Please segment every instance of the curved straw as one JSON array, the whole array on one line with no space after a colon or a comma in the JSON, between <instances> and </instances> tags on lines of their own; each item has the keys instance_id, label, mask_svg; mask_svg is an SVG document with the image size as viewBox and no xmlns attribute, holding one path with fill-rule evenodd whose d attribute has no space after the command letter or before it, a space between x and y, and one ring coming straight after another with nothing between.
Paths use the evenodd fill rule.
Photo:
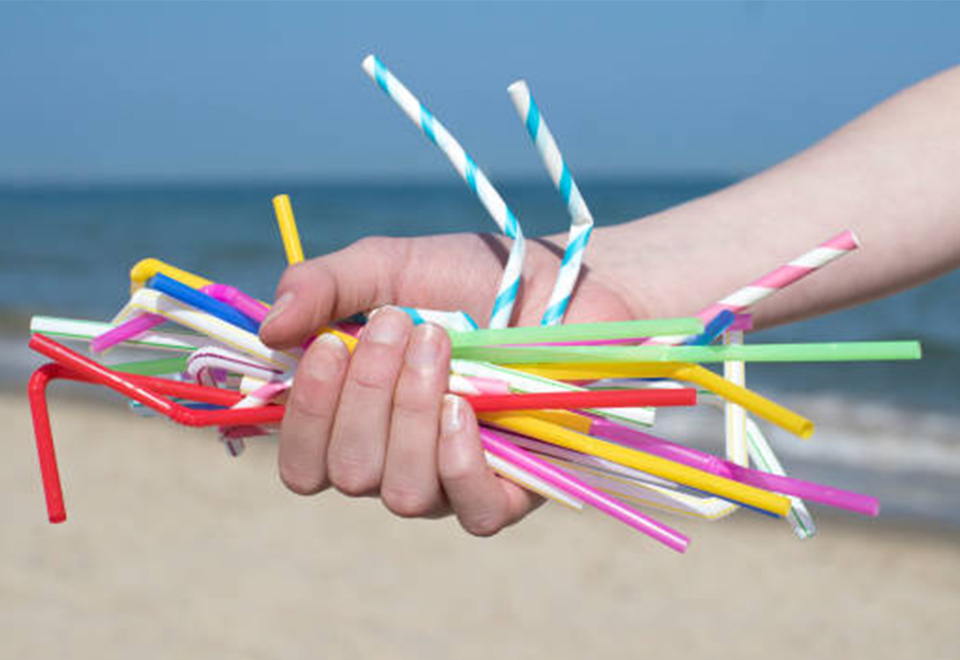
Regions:
<instances>
[{"instance_id":1,"label":"curved straw","mask_svg":"<svg viewBox=\"0 0 960 660\"><path fill-rule=\"evenodd\" d=\"M508 326L518 293L525 254L524 237L516 217L482 171L443 125L375 56L369 55L362 61L362 67L368 75L401 109L444 154L477 197L494 221L507 237L514 240L494 304L489 325L495 329Z\"/></svg>"},{"instance_id":2,"label":"curved straw","mask_svg":"<svg viewBox=\"0 0 960 660\"><path fill-rule=\"evenodd\" d=\"M559 324L562 320L577 282L581 267L584 253L594 225L593 217L583 198L541 113L525 81L521 80L509 85L508 92L516 109L539 153L554 184L564 199L571 221L566 247L559 271L542 320L541 325L547 326Z\"/></svg>"}]
</instances>

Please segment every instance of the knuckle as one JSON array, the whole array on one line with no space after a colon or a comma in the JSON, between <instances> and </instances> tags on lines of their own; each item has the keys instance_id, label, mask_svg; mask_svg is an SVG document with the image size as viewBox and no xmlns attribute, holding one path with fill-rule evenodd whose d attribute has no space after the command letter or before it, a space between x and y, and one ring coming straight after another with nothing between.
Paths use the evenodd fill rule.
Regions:
<instances>
[{"instance_id":1,"label":"knuckle","mask_svg":"<svg viewBox=\"0 0 960 660\"><path fill-rule=\"evenodd\" d=\"M352 497L360 497L372 494L378 490L380 477L379 473L367 462L336 455L329 458L328 475L330 481L336 489L345 495Z\"/></svg>"},{"instance_id":2,"label":"knuckle","mask_svg":"<svg viewBox=\"0 0 960 660\"><path fill-rule=\"evenodd\" d=\"M473 536L482 537L491 537L503 529L505 525L502 517L497 515L492 512L488 513L469 517L460 521L463 529Z\"/></svg>"},{"instance_id":3,"label":"knuckle","mask_svg":"<svg viewBox=\"0 0 960 660\"><path fill-rule=\"evenodd\" d=\"M325 478L319 473L314 470L306 470L299 466L289 464L282 461L279 466L279 472L281 480L288 490L298 495L307 496L316 494L327 488L328 484Z\"/></svg>"},{"instance_id":4,"label":"knuckle","mask_svg":"<svg viewBox=\"0 0 960 660\"><path fill-rule=\"evenodd\" d=\"M381 498L386 508L399 517L407 518L422 517L432 512L433 508L433 498L428 494L417 488L398 486L391 486L382 488Z\"/></svg>"}]
</instances>

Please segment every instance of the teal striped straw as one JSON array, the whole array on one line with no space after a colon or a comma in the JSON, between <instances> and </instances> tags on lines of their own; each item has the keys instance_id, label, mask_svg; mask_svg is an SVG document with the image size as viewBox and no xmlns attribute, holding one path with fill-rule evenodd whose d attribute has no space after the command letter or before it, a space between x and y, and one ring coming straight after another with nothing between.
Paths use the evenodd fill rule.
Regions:
<instances>
[{"instance_id":1,"label":"teal striped straw","mask_svg":"<svg viewBox=\"0 0 960 660\"><path fill-rule=\"evenodd\" d=\"M568 210L571 220L567 243L557 278L541 323L548 326L560 323L566 311L580 272L584 253L594 225L593 217L583 198L541 113L525 81L519 80L508 87L508 92L556 187L563 198Z\"/></svg>"},{"instance_id":2,"label":"teal striped straw","mask_svg":"<svg viewBox=\"0 0 960 660\"><path fill-rule=\"evenodd\" d=\"M514 240L493 307L489 324L492 329L508 327L518 293L525 254L525 242L518 220L484 174L457 141L424 105L373 55L369 55L363 60L362 67L370 77L403 111L407 116L447 157L456 170L475 194L494 221L507 237Z\"/></svg>"}]
</instances>

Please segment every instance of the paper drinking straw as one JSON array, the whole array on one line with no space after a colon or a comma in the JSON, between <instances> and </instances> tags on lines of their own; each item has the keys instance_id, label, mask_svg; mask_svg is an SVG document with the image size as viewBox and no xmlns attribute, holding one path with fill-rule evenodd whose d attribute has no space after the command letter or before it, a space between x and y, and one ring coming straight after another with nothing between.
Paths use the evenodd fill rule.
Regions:
<instances>
[{"instance_id":1,"label":"paper drinking straw","mask_svg":"<svg viewBox=\"0 0 960 660\"><path fill-rule=\"evenodd\" d=\"M487 346L535 344L589 340L632 339L659 335L688 334L701 333L704 329L703 322L695 318L661 319L572 324L547 327L529 326L494 329L482 329L465 332L450 331L451 343L456 348Z\"/></svg>"},{"instance_id":2,"label":"paper drinking straw","mask_svg":"<svg viewBox=\"0 0 960 660\"><path fill-rule=\"evenodd\" d=\"M449 331L461 332L471 332L479 329L476 323L468 313L460 311L454 312L406 307L398 308L407 313L416 325L428 322L441 327Z\"/></svg>"},{"instance_id":3,"label":"paper drinking straw","mask_svg":"<svg viewBox=\"0 0 960 660\"><path fill-rule=\"evenodd\" d=\"M620 377L637 377L632 373L635 365L642 372L644 363L687 362L711 363L738 360L749 362L820 362L914 360L922 358L922 350L918 341L864 341L860 342L731 345L704 346L700 345L651 345L622 347L600 346L541 347L537 346L452 346L452 356L456 358L515 365L528 364L566 364L570 365L591 363Z\"/></svg>"},{"instance_id":4,"label":"paper drinking straw","mask_svg":"<svg viewBox=\"0 0 960 660\"><path fill-rule=\"evenodd\" d=\"M490 378L506 382L511 390L518 392L541 392L584 391L584 388L490 364L463 360L451 360L452 372L472 377ZM635 424L646 427L653 425L655 418L655 412L653 408L639 407L637 408L603 409L588 409L592 412L628 424Z\"/></svg>"},{"instance_id":5,"label":"paper drinking straw","mask_svg":"<svg viewBox=\"0 0 960 660\"><path fill-rule=\"evenodd\" d=\"M508 86L508 92L520 117L524 124L542 159L551 179L563 198L571 218L571 222L566 247L557 278L541 323L546 326L559 324L563 319L579 275L585 250L594 225L593 217L583 198L541 113L525 81L520 80Z\"/></svg>"},{"instance_id":6,"label":"paper drinking straw","mask_svg":"<svg viewBox=\"0 0 960 660\"><path fill-rule=\"evenodd\" d=\"M373 55L368 55L363 61L362 65L365 72L401 109L416 126L441 150L474 193L502 232L514 241L494 303L489 326L495 328L506 327L509 323L518 293L525 252L525 241L516 217L474 161L434 115Z\"/></svg>"},{"instance_id":7,"label":"paper drinking straw","mask_svg":"<svg viewBox=\"0 0 960 660\"><path fill-rule=\"evenodd\" d=\"M684 552L690 542L686 537L665 525L590 487L546 462L532 456L504 438L486 428L481 427L480 432L482 441L486 450L508 460L590 505L653 538L679 552Z\"/></svg>"},{"instance_id":8,"label":"paper drinking straw","mask_svg":"<svg viewBox=\"0 0 960 660\"><path fill-rule=\"evenodd\" d=\"M538 393L497 395L468 395L464 397L477 412L508 410L569 409L604 407L663 406L691 406L696 404L696 389L662 390L649 389L647 390L592 390L580 392Z\"/></svg>"},{"instance_id":9,"label":"paper drinking straw","mask_svg":"<svg viewBox=\"0 0 960 660\"><path fill-rule=\"evenodd\" d=\"M816 248L772 271L745 287L700 311L696 316L707 322L723 310L740 313L778 291L857 249L860 243L852 231L847 230L821 244ZM685 338L651 338L645 343L680 343Z\"/></svg>"},{"instance_id":10,"label":"paper drinking straw","mask_svg":"<svg viewBox=\"0 0 960 660\"><path fill-rule=\"evenodd\" d=\"M619 376L605 364L602 369L594 365L571 364L567 365L521 365L518 369L549 378L574 381L595 380L611 377L669 378L697 384L728 400L739 404L755 414L800 437L806 439L812 435L815 426L812 421L748 389L737 386L718 375L698 365L679 363L638 363L627 365L631 368L629 376Z\"/></svg>"},{"instance_id":11,"label":"paper drinking straw","mask_svg":"<svg viewBox=\"0 0 960 660\"><path fill-rule=\"evenodd\" d=\"M288 263L292 265L304 261L304 256L289 196L284 194L273 197L273 203L280 232Z\"/></svg>"},{"instance_id":12,"label":"paper drinking straw","mask_svg":"<svg viewBox=\"0 0 960 660\"><path fill-rule=\"evenodd\" d=\"M499 412L480 414L481 421L518 433L577 451L600 457L681 484L781 516L789 512L789 502L786 498L672 461L660 457L581 434L524 413L512 412Z\"/></svg>"},{"instance_id":13,"label":"paper drinking straw","mask_svg":"<svg viewBox=\"0 0 960 660\"><path fill-rule=\"evenodd\" d=\"M30 332L43 334L65 340L91 341L98 336L119 326L95 321L42 316L32 316L30 326ZM191 351L207 343L208 339L201 335L163 331L165 332L149 332L135 339L128 339L123 342L124 345L140 348L169 350L178 352Z\"/></svg>"},{"instance_id":14,"label":"paper drinking straw","mask_svg":"<svg viewBox=\"0 0 960 660\"><path fill-rule=\"evenodd\" d=\"M297 359L292 353L268 348L260 341L258 336L174 299L154 289L142 288L133 295L128 306L131 309L159 314L176 323L206 335L228 346L261 360L270 366L279 368L286 371L295 368Z\"/></svg>"}]
</instances>

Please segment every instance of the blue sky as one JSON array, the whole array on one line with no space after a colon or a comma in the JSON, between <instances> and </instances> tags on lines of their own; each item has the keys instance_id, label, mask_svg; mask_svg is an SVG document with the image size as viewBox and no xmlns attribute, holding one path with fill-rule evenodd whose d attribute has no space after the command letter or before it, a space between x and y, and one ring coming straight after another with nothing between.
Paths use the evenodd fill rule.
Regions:
<instances>
[{"instance_id":1,"label":"blue sky","mask_svg":"<svg viewBox=\"0 0 960 660\"><path fill-rule=\"evenodd\" d=\"M359 61L375 51L425 102L494 178L539 175L541 166L504 91L510 82L526 78L575 172L582 176L670 176L694 172L737 176L759 170L803 148L900 88L960 61L960 4L580 3L389 3L162 3L0 3L0 183L248 179L442 178L450 176L447 164L364 75Z\"/></svg>"}]
</instances>

